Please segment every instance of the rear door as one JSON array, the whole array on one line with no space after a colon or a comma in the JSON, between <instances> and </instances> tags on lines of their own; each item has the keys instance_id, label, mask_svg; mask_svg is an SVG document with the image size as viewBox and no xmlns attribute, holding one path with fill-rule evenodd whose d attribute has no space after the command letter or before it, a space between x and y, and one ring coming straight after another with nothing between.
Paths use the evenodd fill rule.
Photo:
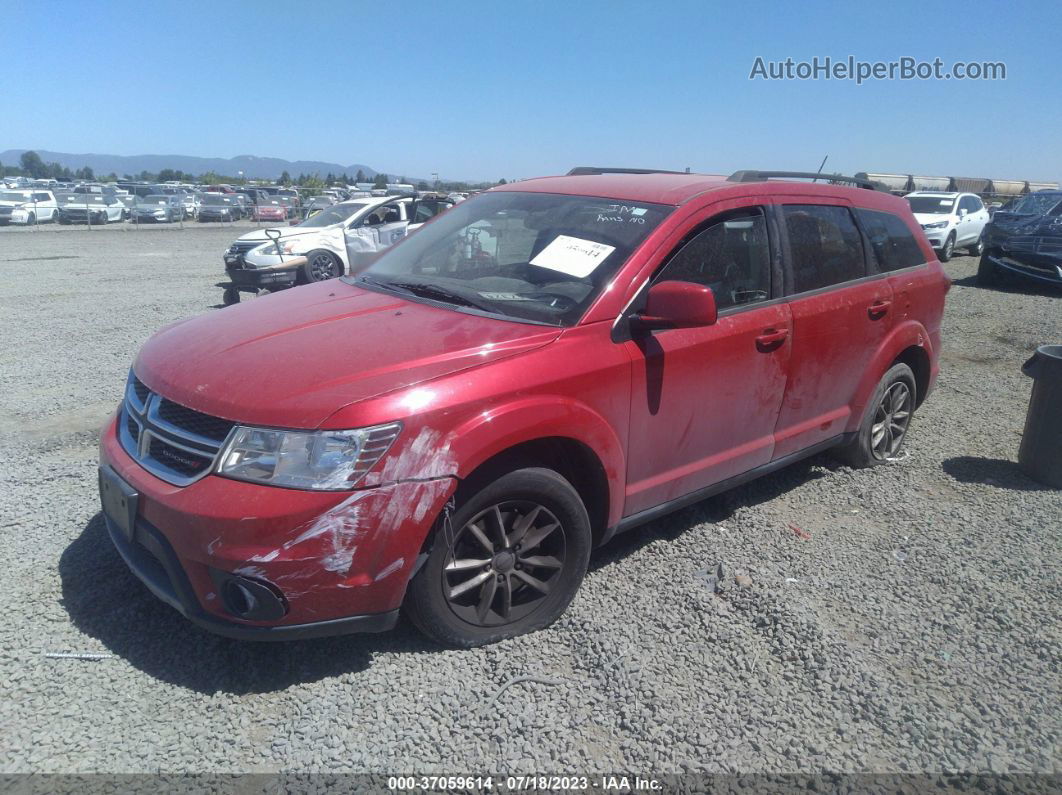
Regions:
<instances>
[{"instance_id":1,"label":"rear door","mask_svg":"<svg viewBox=\"0 0 1062 795\"><path fill-rule=\"evenodd\" d=\"M819 199L803 201L794 197L791 203L783 203L778 209L783 236L787 298L792 314L792 349L789 379L776 427L774 456L775 460L830 440L852 428L860 419L852 417L856 392L867 364L892 326L892 289L887 278L868 271L863 239L849 206L844 200Z\"/></svg>"},{"instance_id":2,"label":"rear door","mask_svg":"<svg viewBox=\"0 0 1062 795\"><path fill-rule=\"evenodd\" d=\"M773 432L784 393L789 355L789 308L781 296L780 269L775 269L777 242L767 228L772 224L766 206L740 206L720 213L718 209L707 210L678 233L672 251L652 279L652 283L670 280L690 281L712 287L720 313L716 324L698 328L658 330L625 342L633 363L625 516L649 509L770 462L773 449Z\"/></svg>"}]
</instances>

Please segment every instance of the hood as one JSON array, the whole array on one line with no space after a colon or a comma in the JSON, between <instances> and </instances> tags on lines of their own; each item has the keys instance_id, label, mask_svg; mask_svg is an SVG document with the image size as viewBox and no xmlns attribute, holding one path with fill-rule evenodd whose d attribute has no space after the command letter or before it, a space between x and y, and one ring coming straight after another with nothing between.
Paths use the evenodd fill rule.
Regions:
<instances>
[{"instance_id":1,"label":"hood","mask_svg":"<svg viewBox=\"0 0 1062 795\"><path fill-rule=\"evenodd\" d=\"M303 235L319 235L323 233L328 233L343 227L342 223L328 226L310 228L288 227L278 227L274 230L280 232L280 239L286 239ZM271 238L267 236L265 228L246 233L237 239L241 241L271 242Z\"/></svg>"},{"instance_id":2,"label":"hood","mask_svg":"<svg viewBox=\"0 0 1062 795\"><path fill-rule=\"evenodd\" d=\"M546 344L559 337L560 329L499 320L420 304L334 280L296 288L187 320L162 329L144 345L134 364L135 373L149 388L178 403L202 412L244 423L278 427L315 428L346 405L521 353Z\"/></svg>"},{"instance_id":3,"label":"hood","mask_svg":"<svg viewBox=\"0 0 1062 795\"><path fill-rule=\"evenodd\" d=\"M948 214L930 213L913 213L916 220L920 225L925 225L931 223L936 223L941 221L945 221L949 222L953 220L952 216Z\"/></svg>"}]
</instances>

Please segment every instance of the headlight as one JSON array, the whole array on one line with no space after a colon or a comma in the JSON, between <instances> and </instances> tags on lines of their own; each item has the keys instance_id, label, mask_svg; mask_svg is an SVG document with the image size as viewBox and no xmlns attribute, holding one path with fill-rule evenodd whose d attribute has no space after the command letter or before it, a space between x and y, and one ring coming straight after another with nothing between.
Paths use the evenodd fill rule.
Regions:
<instances>
[{"instance_id":1,"label":"headlight","mask_svg":"<svg viewBox=\"0 0 1062 795\"><path fill-rule=\"evenodd\" d=\"M341 491L352 489L389 449L401 430L401 422L360 429L312 432L302 431L285 431L239 426L222 452L216 474L236 479L292 488Z\"/></svg>"},{"instance_id":2,"label":"headlight","mask_svg":"<svg viewBox=\"0 0 1062 795\"><path fill-rule=\"evenodd\" d=\"M924 229L932 229L943 228L948 225L948 221L941 221L922 225Z\"/></svg>"}]
</instances>

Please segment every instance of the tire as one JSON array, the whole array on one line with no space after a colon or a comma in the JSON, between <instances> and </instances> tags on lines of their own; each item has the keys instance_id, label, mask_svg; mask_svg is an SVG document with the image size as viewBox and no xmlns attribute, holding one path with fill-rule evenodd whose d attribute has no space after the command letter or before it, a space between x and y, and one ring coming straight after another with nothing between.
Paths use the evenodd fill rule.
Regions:
<instances>
[{"instance_id":1,"label":"tire","mask_svg":"<svg viewBox=\"0 0 1062 795\"><path fill-rule=\"evenodd\" d=\"M344 265L335 254L325 250L313 250L306 255L307 262L302 267L302 275L305 282L310 283L319 282L344 275Z\"/></svg>"},{"instance_id":2,"label":"tire","mask_svg":"<svg viewBox=\"0 0 1062 795\"><path fill-rule=\"evenodd\" d=\"M955 242L955 237L953 232L947 239L943 247L940 251L938 257L939 261L943 263L949 261L954 252Z\"/></svg>"},{"instance_id":3,"label":"tire","mask_svg":"<svg viewBox=\"0 0 1062 795\"><path fill-rule=\"evenodd\" d=\"M982 286L989 287L998 285L1000 281L1000 274L998 269L994 262L989 259L986 254L982 253L978 266L977 275L977 283Z\"/></svg>"},{"instance_id":4,"label":"tire","mask_svg":"<svg viewBox=\"0 0 1062 795\"><path fill-rule=\"evenodd\" d=\"M104 214L98 215L94 221L90 221L90 223L98 225L106 225L108 222L108 218L105 212Z\"/></svg>"},{"instance_id":5,"label":"tire","mask_svg":"<svg viewBox=\"0 0 1062 795\"><path fill-rule=\"evenodd\" d=\"M975 245L967 247L968 253L972 256L978 257L982 255L984 251L984 234L982 233L979 237Z\"/></svg>"},{"instance_id":6,"label":"tire","mask_svg":"<svg viewBox=\"0 0 1062 795\"><path fill-rule=\"evenodd\" d=\"M70 220L60 215L59 220L59 224L62 225L70 225Z\"/></svg>"},{"instance_id":7,"label":"tire","mask_svg":"<svg viewBox=\"0 0 1062 795\"><path fill-rule=\"evenodd\" d=\"M405 613L419 630L442 645L464 648L479 646L542 629L557 619L570 604L586 573L591 547L590 524L584 505L569 482L552 470L536 467L513 470L460 500L448 526L440 521L428 559L410 582L404 605ZM534 544L527 548L527 539L534 533Z\"/></svg>"},{"instance_id":8,"label":"tire","mask_svg":"<svg viewBox=\"0 0 1062 795\"><path fill-rule=\"evenodd\" d=\"M27 217L27 226L35 224L36 218L35 214L30 212Z\"/></svg>"},{"instance_id":9,"label":"tire","mask_svg":"<svg viewBox=\"0 0 1062 795\"><path fill-rule=\"evenodd\" d=\"M239 303L241 299L239 290L234 287L229 287L224 289L223 294L223 304L226 306L230 306Z\"/></svg>"},{"instance_id":10,"label":"tire","mask_svg":"<svg viewBox=\"0 0 1062 795\"><path fill-rule=\"evenodd\" d=\"M855 438L836 450L836 456L844 463L856 468L863 468L881 465L896 457L905 442L917 401L916 381L910 366L897 362L885 373L874 392ZM885 436L879 438L877 431L880 427ZM895 430L898 426L900 431L897 439Z\"/></svg>"},{"instance_id":11,"label":"tire","mask_svg":"<svg viewBox=\"0 0 1062 795\"><path fill-rule=\"evenodd\" d=\"M50 217L50 222L54 223L59 220L59 214L58 210L53 210Z\"/></svg>"}]
</instances>

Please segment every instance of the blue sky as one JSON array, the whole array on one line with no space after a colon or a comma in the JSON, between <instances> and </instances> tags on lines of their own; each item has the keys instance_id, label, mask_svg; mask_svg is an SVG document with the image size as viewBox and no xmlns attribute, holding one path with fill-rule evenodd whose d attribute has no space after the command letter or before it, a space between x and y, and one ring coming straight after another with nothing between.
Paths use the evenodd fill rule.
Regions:
<instances>
[{"instance_id":1,"label":"blue sky","mask_svg":"<svg viewBox=\"0 0 1062 795\"><path fill-rule=\"evenodd\" d=\"M122 154L254 155L366 164L392 173L460 179L518 178L561 172L576 164L643 166L725 173L741 168L810 169L829 153L828 172L887 171L1049 180L1062 179L1062 3L849 3L665 2L399 2L184 0L180 3L14 1L4 13L4 77L0 79L0 147ZM1004 61L1008 69L1005 81L766 82L748 80L756 56L771 60L852 56L860 60Z\"/></svg>"}]
</instances>

